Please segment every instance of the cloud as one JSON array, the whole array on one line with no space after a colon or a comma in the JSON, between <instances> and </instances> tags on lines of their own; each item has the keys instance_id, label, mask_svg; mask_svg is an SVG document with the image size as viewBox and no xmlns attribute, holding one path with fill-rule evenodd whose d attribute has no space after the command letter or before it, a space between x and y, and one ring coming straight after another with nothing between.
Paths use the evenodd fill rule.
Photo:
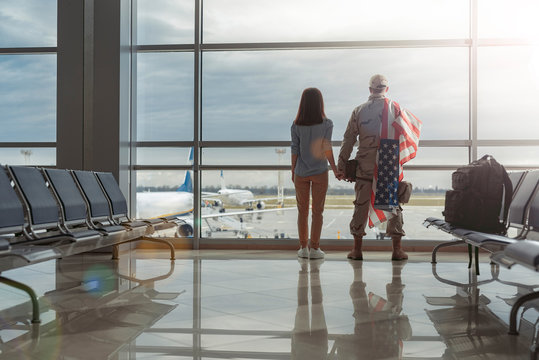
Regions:
<instances>
[{"instance_id":1,"label":"cloud","mask_svg":"<svg viewBox=\"0 0 539 360\"><path fill-rule=\"evenodd\" d=\"M13 142L13 141L54 142L56 138L56 55L0 55L0 77L2 81L0 88L0 124L2 128L0 135L0 141Z\"/></svg>"},{"instance_id":2,"label":"cloud","mask_svg":"<svg viewBox=\"0 0 539 360\"><path fill-rule=\"evenodd\" d=\"M0 47L54 47L57 43L56 39L57 27L57 0L2 0L0 11Z\"/></svg>"},{"instance_id":3,"label":"cloud","mask_svg":"<svg viewBox=\"0 0 539 360\"><path fill-rule=\"evenodd\" d=\"M194 43L194 1L160 0L137 0L137 44L190 44Z\"/></svg>"},{"instance_id":4,"label":"cloud","mask_svg":"<svg viewBox=\"0 0 539 360\"><path fill-rule=\"evenodd\" d=\"M206 42L270 42L293 41L332 41L341 40L424 39L467 38L469 25L468 18L469 10L465 1L440 0L397 0L375 1L341 0L280 0L266 1L244 0L204 0L204 38Z\"/></svg>"}]
</instances>

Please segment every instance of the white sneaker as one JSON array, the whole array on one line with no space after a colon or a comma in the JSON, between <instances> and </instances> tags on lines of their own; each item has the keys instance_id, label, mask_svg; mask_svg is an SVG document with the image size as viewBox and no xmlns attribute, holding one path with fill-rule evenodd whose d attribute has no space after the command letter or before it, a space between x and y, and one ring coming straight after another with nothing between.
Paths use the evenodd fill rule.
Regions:
<instances>
[{"instance_id":1,"label":"white sneaker","mask_svg":"<svg viewBox=\"0 0 539 360\"><path fill-rule=\"evenodd\" d=\"M317 249L311 248L310 253L309 255L310 259L322 259L325 257L325 253L319 248Z\"/></svg>"},{"instance_id":2,"label":"white sneaker","mask_svg":"<svg viewBox=\"0 0 539 360\"><path fill-rule=\"evenodd\" d=\"M299 258L309 258L309 249L306 247L302 248L300 248L297 253Z\"/></svg>"}]
</instances>

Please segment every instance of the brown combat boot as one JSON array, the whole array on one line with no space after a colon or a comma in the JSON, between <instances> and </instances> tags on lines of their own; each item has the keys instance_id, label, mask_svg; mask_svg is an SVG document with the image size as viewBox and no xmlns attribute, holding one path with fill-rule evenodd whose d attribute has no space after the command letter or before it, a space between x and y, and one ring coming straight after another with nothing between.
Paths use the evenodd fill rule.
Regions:
<instances>
[{"instance_id":1,"label":"brown combat boot","mask_svg":"<svg viewBox=\"0 0 539 360\"><path fill-rule=\"evenodd\" d=\"M392 260L404 260L408 259L408 255L406 254L402 248L401 241L402 236L392 236L392 243L393 247Z\"/></svg>"}]
</instances>

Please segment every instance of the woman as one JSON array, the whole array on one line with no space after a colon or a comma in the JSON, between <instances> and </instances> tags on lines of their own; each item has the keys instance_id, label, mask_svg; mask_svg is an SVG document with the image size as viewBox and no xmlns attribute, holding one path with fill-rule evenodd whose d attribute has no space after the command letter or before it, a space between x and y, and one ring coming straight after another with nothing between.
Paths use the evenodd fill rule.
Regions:
<instances>
[{"instance_id":1,"label":"woman","mask_svg":"<svg viewBox=\"0 0 539 360\"><path fill-rule=\"evenodd\" d=\"M328 160L335 176L339 178L340 174L335 165L331 144L331 140L333 125L332 121L326 118L322 95L317 88L308 88L303 91L297 115L291 127L292 147L291 145L292 177L295 187L298 212L298 229L300 245L298 252L298 257L316 259L323 258L325 254L319 247L319 243L323 220L323 212L328 183L328 173L327 162ZM309 199L312 191L312 220L310 238L310 251L308 245L308 223Z\"/></svg>"}]
</instances>

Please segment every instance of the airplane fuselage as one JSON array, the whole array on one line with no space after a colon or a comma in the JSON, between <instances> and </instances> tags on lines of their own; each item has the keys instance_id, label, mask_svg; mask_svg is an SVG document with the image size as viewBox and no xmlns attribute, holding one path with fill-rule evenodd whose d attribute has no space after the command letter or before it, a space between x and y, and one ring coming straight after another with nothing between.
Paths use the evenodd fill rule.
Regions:
<instances>
[{"instance_id":1,"label":"airplane fuselage","mask_svg":"<svg viewBox=\"0 0 539 360\"><path fill-rule=\"evenodd\" d=\"M177 191L170 191L168 192L138 192L136 196L137 198L137 218L150 218L170 216L181 216L189 214L193 209L193 197L192 193Z\"/></svg>"},{"instance_id":2,"label":"airplane fuselage","mask_svg":"<svg viewBox=\"0 0 539 360\"><path fill-rule=\"evenodd\" d=\"M248 190L232 189L222 189L218 191L218 194L224 197L224 202L233 205L237 205L242 206L251 204L256 201L252 192Z\"/></svg>"}]
</instances>

